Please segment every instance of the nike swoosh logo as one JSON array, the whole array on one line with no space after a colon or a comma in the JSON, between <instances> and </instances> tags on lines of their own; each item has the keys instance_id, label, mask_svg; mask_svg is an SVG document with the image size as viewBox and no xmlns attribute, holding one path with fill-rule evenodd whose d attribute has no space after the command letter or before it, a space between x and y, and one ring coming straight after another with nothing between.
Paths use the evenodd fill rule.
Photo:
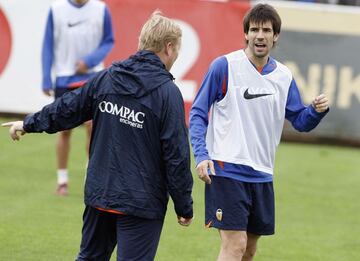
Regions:
<instances>
[{"instance_id":1,"label":"nike swoosh logo","mask_svg":"<svg viewBox=\"0 0 360 261\"><path fill-rule=\"evenodd\" d=\"M250 94L248 91L249 87L244 93L244 95L243 95L245 99L249 99L247 100L257 98L270 95L274 95L270 93L260 94Z\"/></svg>"},{"instance_id":2,"label":"nike swoosh logo","mask_svg":"<svg viewBox=\"0 0 360 261\"><path fill-rule=\"evenodd\" d=\"M73 22L75 23L68 22L68 27L73 27L81 24L86 21L76 21L78 22Z\"/></svg>"}]
</instances>

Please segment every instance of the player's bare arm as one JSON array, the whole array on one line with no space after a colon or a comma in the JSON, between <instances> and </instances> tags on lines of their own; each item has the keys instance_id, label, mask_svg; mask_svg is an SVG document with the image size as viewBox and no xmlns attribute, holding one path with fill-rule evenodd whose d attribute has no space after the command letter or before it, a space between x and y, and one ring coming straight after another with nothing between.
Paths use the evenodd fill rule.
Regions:
<instances>
[{"instance_id":1,"label":"player's bare arm","mask_svg":"<svg viewBox=\"0 0 360 261\"><path fill-rule=\"evenodd\" d=\"M312 105L318 113L321 113L326 111L329 107L329 101L325 94L321 94L315 98L312 103Z\"/></svg>"},{"instance_id":2,"label":"player's bare arm","mask_svg":"<svg viewBox=\"0 0 360 261\"><path fill-rule=\"evenodd\" d=\"M204 160L199 163L196 168L198 175L198 177L206 183L209 184L211 184L211 179L209 175L209 169L211 174L212 175L216 175L215 172L214 165L213 161L209 160Z\"/></svg>"},{"instance_id":3,"label":"player's bare arm","mask_svg":"<svg viewBox=\"0 0 360 261\"><path fill-rule=\"evenodd\" d=\"M19 132L21 136L25 134L26 133L23 128L23 121L14 121L12 122L7 122L2 124L3 127L10 127L9 129L9 133L12 139L15 140L20 140Z\"/></svg>"}]
</instances>

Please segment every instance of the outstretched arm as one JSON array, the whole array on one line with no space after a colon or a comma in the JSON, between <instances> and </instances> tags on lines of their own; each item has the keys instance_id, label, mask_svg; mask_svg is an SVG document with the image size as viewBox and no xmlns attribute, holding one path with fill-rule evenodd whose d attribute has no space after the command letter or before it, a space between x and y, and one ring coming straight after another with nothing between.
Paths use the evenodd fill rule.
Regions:
<instances>
[{"instance_id":1,"label":"outstretched arm","mask_svg":"<svg viewBox=\"0 0 360 261\"><path fill-rule=\"evenodd\" d=\"M92 118L92 107L93 95L95 91L95 87L93 84L94 78L87 83L84 87L65 94L60 98L56 100L52 103L43 107L41 111L29 115L25 117L24 121L20 121L8 122L1 125L4 127L10 127L9 131L10 135L13 140L19 140L20 138L19 134L23 135L26 133L42 132L53 133L64 130L73 128Z\"/></svg>"},{"instance_id":2,"label":"outstretched arm","mask_svg":"<svg viewBox=\"0 0 360 261\"><path fill-rule=\"evenodd\" d=\"M52 103L43 107L41 111L28 115L24 120L24 125L23 127L26 132L30 133L37 132L35 133L45 132L50 134L65 130L74 128L91 119L92 117L92 108L96 86L93 84L95 79L93 78L86 83L83 87L64 94L64 95L57 99Z\"/></svg>"}]
</instances>

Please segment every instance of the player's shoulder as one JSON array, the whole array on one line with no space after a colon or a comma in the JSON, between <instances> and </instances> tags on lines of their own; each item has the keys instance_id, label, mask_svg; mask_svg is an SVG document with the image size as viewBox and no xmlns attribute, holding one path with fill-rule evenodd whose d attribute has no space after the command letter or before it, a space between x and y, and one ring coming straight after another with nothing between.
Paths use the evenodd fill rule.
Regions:
<instances>
[{"instance_id":1,"label":"player's shoulder","mask_svg":"<svg viewBox=\"0 0 360 261\"><path fill-rule=\"evenodd\" d=\"M57 0L55 1L51 4L52 9L53 8L59 8L70 5L71 4L67 1L69 0Z\"/></svg>"},{"instance_id":2,"label":"player's shoulder","mask_svg":"<svg viewBox=\"0 0 360 261\"><path fill-rule=\"evenodd\" d=\"M176 100L181 100L183 99L182 94L179 87L178 87L174 81L170 80L162 83L160 88L157 88L157 91L155 92L159 93L163 100L168 102Z\"/></svg>"},{"instance_id":3,"label":"player's shoulder","mask_svg":"<svg viewBox=\"0 0 360 261\"><path fill-rule=\"evenodd\" d=\"M277 69L284 74L291 78L292 78L292 74L289 68L284 64L277 60L273 58L272 58L276 64Z\"/></svg>"},{"instance_id":4,"label":"player's shoulder","mask_svg":"<svg viewBox=\"0 0 360 261\"><path fill-rule=\"evenodd\" d=\"M98 0L89 0L88 4L92 6L93 8L104 9L106 5L104 1Z\"/></svg>"},{"instance_id":5,"label":"player's shoulder","mask_svg":"<svg viewBox=\"0 0 360 261\"><path fill-rule=\"evenodd\" d=\"M161 91L165 91L164 92L171 96L172 95L176 95L181 94L180 89L176 84L174 81L171 80L163 82L161 88L157 88Z\"/></svg>"},{"instance_id":6,"label":"player's shoulder","mask_svg":"<svg viewBox=\"0 0 360 261\"><path fill-rule=\"evenodd\" d=\"M228 65L229 61L231 62L233 60L245 59L246 57L245 53L244 53L243 49L238 50L234 51L228 53L221 56L219 56L212 61L211 66L219 67L223 67Z\"/></svg>"},{"instance_id":7,"label":"player's shoulder","mask_svg":"<svg viewBox=\"0 0 360 261\"><path fill-rule=\"evenodd\" d=\"M90 3L94 5L97 5L99 7L105 7L105 5L106 5L104 1L98 0L90 0Z\"/></svg>"},{"instance_id":8,"label":"player's shoulder","mask_svg":"<svg viewBox=\"0 0 360 261\"><path fill-rule=\"evenodd\" d=\"M248 59L245 53L244 49L240 49L231 52L224 55L225 57L230 63L234 61L238 62L243 60Z\"/></svg>"},{"instance_id":9,"label":"player's shoulder","mask_svg":"<svg viewBox=\"0 0 360 261\"><path fill-rule=\"evenodd\" d=\"M73 7L73 5L68 1L70 0L56 0L51 4L52 8L69 7ZM103 1L99 0L90 0L85 4L90 5L98 8L102 8L106 6L106 5Z\"/></svg>"},{"instance_id":10,"label":"player's shoulder","mask_svg":"<svg viewBox=\"0 0 360 261\"><path fill-rule=\"evenodd\" d=\"M225 55L221 56L220 56L214 59L210 65L209 71L216 72L222 72L227 69L228 65L228 61Z\"/></svg>"}]
</instances>

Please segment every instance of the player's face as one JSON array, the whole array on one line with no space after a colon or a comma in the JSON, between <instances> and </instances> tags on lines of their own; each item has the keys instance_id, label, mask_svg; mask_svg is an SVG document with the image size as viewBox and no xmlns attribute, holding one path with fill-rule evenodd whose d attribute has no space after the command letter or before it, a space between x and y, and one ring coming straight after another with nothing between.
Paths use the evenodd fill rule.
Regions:
<instances>
[{"instance_id":1,"label":"player's face","mask_svg":"<svg viewBox=\"0 0 360 261\"><path fill-rule=\"evenodd\" d=\"M89 0L75 0L76 3L81 5L87 2Z\"/></svg>"},{"instance_id":2,"label":"player's face","mask_svg":"<svg viewBox=\"0 0 360 261\"><path fill-rule=\"evenodd\" d=\"M274 34L272 23L268 21L261 24L255 24L254 22L250 22L249 29L245 36L245 37L248 42L248 49L251 53L251 54L257 58L267 58L274 44L278 39L278 35Z\"/></svg>"}]
</instances>

